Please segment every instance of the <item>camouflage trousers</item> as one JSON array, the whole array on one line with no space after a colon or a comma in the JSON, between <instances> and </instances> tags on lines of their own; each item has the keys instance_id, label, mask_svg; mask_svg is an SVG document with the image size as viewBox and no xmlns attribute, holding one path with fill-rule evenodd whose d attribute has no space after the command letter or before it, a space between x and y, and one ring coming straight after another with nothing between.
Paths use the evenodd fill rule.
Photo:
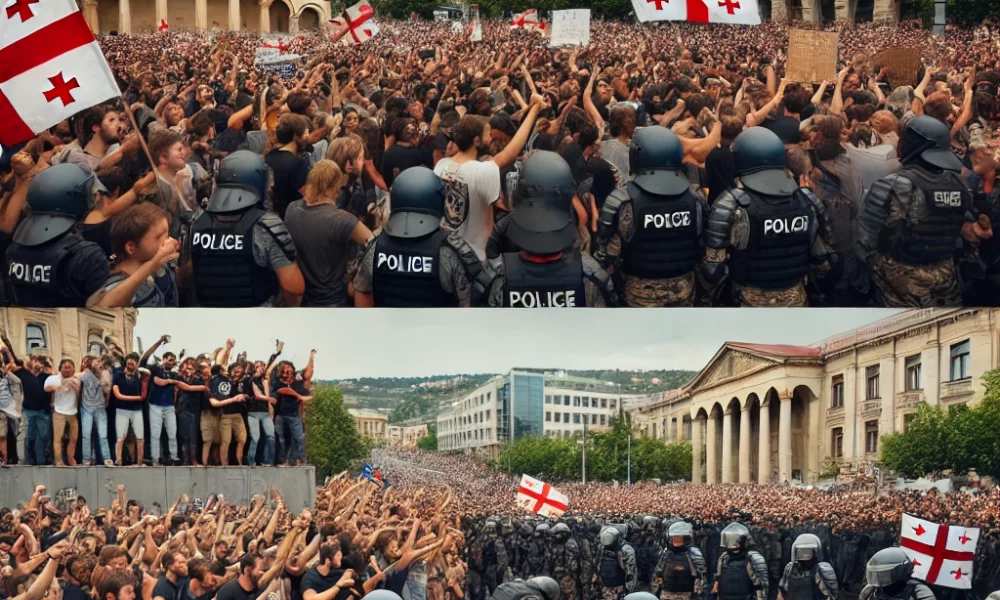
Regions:
<instances>
[{"instance_id":1,"label":"camouflage trousers","mask_svg":"<svg viewBox=\"0 0 1000 600\"><path fill-rule=\"evenodd\" d=\"M624 275L625 286L624 295L628 307L689 307L695 305L695 276L693 272L679 277L664 279L644 279Z\"/></svg>"},{"instance_id":2,"label":"camouflage trousers","mask_svg":"<svg viewBox=\"0 0 1000 600\"><path fill-rule=\"evenodd\" d=\"M624 586L613 586L609 587L603 585L601 591L603 600L619 600L623 597L625 589Z\"/></svg>"},{"instance_id":3,"label":"camouflage trousers","mask_svg":"<svg viewBox=\"0 0 1000 600\"><path fill-rule=\"evenodd\" d=\"M559 584L562 595L561 600L580 600L577 583L575 579L571 575L565 574L567 575L557 576L556 579Z\"/></svg>"},{"instance_id":4,"label":"camouflage trousers","mask_svg":"<svg viewBox=\"0 0 1000 600\"><path fill-rule=\"evenodd\" d=\"M793 287L785 290L769 290L747 287L740 287L734 284L734 289L738 303L742 307L805 307L809 304L804 283L800 283Z\"/></svg>"},{"instance_id":5,"label":"camouflage trousers","mask_svg":"<svg viewBox=\"0 0 1000 600\"><path fill-rule=\"evenodd\" d=\"M953 260L949 259L929 265L919 266L904 264L877 252L871 259L871 273L885 307L925 308L961 306L962 301L959 277Z\"/></svg>"}]
</instances>

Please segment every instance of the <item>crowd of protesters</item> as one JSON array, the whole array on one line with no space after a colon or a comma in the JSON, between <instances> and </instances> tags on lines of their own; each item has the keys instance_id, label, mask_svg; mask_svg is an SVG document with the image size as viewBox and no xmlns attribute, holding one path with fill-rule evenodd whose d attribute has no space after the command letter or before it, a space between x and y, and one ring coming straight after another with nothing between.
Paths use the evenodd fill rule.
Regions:
<instances>
[{"instance_id":1,"label":"crowd of protesters","mask_svg":"<svg viewBox=\"0 0 1000 600\"><path fill-rule=\"evenodd\" d=\"M0 456L5 464L72 466L89 465L301 465L305 463L304 409L311 398L315 351L301 371L288 360L279 360L283 346L280 340L268 361L248 360L245 352L235 356L233 338L211 353L190 356L167 351L157 358L154 354L170 340L164 335L144 353L124 353L120 344L109 336L106 340L107 351L102 356L84 355L78 364L70 357L57 362L45 355L17 356L5 332L1 331L3 368L0 386Z\"/></svg>"},{"instance_id":2,"label":"crowd of protesters","mask_svg":"<svg viewBox=\"0 0 1000 600\"><path fill-rule=\"evenodd\" d=\"M996 300L989 278L1000 250L991 230L997 160L998 29L949 27L947 36L935 37L915 23L839 25L840 74L815 85L784 81L789 25L769 21L757 27L592 22L590 46L574 50L547 47L537 34L511 29L506 22L484 21L482 42L473 42L444 23L386 21L379 34L356 49L332 43L324 32L290 38L287 51L304 56L292 80L264 73L253 62L260 34L167 32L101 37L101 45L137 119L138 133L117 104L98 106L52 128L23 147L4 151L0 219L4 250L23 217L31 179L52 164L71 163L97 173L96 203L80 220L75 234L101 248L74 263L73 283L91 306L196 305L190 230L212 194L221 159L242 148L263 156L271 175L266 202L268 235L254 237L254 264L278 281L267 305L341 306L370 304L373 276L362 257L388 216L393 182L404 170L418 165L436 170L450 193L442 226L459 234L486 269L496 264L505 215L515 207L508 183L531 150L557 150L574 170L577 250L585 255L603 251L602 264L618 287L602 304L642 305L642 285L615 271L613 251L597 248L598 219L606 198L629 181L628 147L637 127L668 126L684 140L691 188L711 202L735 183L729 144L746 127L762 124L785 142L794 180L812 188L827 206L830 253L853 254L853 226L863 190L856 184L862 170L887 174L899 166L896 148L903 126L915 115L930 115L947 124L981 218L968 224L957 244L967 246L948 278L963 277L965 303L990 304ZM877 304L863 268L857 273L841 259L844 282L837 291L811 289L810 303L844 305ZM916 48L926 66L907 74L881 69L870 58L884 48ZM138 134L148 141L153 170L139 147ZM460 306L478 301L460 292ZM729 303L715 296L699 303Z\"/></svg>"}]
</instances>

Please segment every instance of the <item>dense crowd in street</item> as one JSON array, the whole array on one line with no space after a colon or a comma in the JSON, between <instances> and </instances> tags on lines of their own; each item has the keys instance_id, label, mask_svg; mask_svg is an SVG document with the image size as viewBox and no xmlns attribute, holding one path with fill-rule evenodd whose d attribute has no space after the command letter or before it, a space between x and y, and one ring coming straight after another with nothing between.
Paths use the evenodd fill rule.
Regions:
<instances>
[{"instance_id":1,"label":"dense crowd in street","mask_svg":"<svg viewBox=\"0 0 1000 600\"><path fill-rule=\"evenodd\" d=\"M0 382L0 459L6 464L71 466L88 465L301 465L305 463L304 411L312 396L315 350L301 371L289 360L279 360L284 344L279 341L268 361L248 359L246 352L234 353L234 338L212 352L189 356L169 350L156 355L171 339L164 335L142 354L125 352L113 336L105 339L105 351L101 356L85 355L78 362L67 356L58 361L42 354L19 356L1 329L3 370Z\"/></svg>"},{"instance_id":2,"label":"dense crowd in street","mask_svg":"<svg viewBox=\"0 0 1000 600\"><path fill-rule=\"evenodd\" d=\"M998 212L996 127L1000 78L996 27L952 28L937 38L914 23L840 25L839 70L820 83L786 81L788 25L769 21L757 27L593 21L587 48L548 48L536 33L511 29L507 22L483 21L483 42L474 42L445 23L383 21L379 35L354 48L331 42L326 32L293 36L277 44L302 57L291 80L265 72L254 63L261 34L168 32L100 37L101 46L137 121L137 132L118 104L91 107L21 147L4 150L0 212L7 303L42 306L485 306L866 305L912 306L994 304L1000 245L990 225ZM874 64L873 55L887 48L913 48L924 66L909 74ZM147 141L153 169L138 142Z\"/></svg>"}]
</instances>

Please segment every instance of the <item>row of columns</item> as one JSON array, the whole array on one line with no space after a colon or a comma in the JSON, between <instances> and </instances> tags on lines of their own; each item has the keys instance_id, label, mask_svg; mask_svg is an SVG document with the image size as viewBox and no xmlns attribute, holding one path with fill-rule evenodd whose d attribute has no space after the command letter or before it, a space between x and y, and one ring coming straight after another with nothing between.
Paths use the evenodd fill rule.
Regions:
<instances>
[{"instance_id":1,"label":"row of columns","mask_svg":"<svg viewBox=\"0 0 1000 600\"><path fill-rule=\"evenodd\" d=\"M899 21L901 8L901 0L874 0L873 21L895 24ZM854 21L857 0L836 0L834 8L837 22ZM820 0L801 0L802 20L808 23L815 23L820 21L822 15ZM772 20L787 22L791 17L792 0L772 0L772 7L771 12Z\"/></svg>"},{"instance_id":2,"label":"row of columns","mask_svg":"<svg viewBox=\"0 0 1000 600\"><path fill-rule=\"evenodd\" d=\"M99 31L98 0L83 0L82 5L84 17L94 32ZM122 33L132 33L130 0L119 0L119 18L118 31ZM209 29L207 0L195 0L195 28L200 31ZM228 30L238 30L242 28L241 19L240 0L228 0ZM269 33L270 27L270 17L269 10L271 2L259 1L261 33ZM155 16L157 25L163 20L169 24L167 0L155 0ZM290 27L297 24L297 18L290 18Z\"/></svg>"},{"instance_id":3,"label":"row of columns","mask_svg":"<svg viewBox=\"0 0 1000 600\"><path fill-rule=\"evenodd\" d=\"M693 461L692 478L694 482L718 483L717 478L718 462L716 443L717 426L715 418L698 417L693 424L692 438L693 450ZM785 391L779 398L778 465L779 481L783 482L791 479L792 467L791 423L792 419L792 395ZM759 420L758 484L771 484L770 418L769 398L760 404ZM751 406L745 401L741 406L738 470L738 483L751 483ZM722 427L722 455L721 459L722 483L733 483L732 472L732 409L726 409L723 414ZM702 477L702 451L703 445L708 449L705 458L706 477ZM704 425L707 444L703 444L702 431Z\"/></svg>"}]
</instances>

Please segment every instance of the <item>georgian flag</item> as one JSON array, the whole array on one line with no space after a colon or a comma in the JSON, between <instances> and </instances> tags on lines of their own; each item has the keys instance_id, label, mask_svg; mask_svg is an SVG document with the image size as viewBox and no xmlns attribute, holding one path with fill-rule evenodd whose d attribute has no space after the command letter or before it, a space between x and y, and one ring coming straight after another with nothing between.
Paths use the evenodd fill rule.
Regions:
<instances>
[{"instance_id":1,"label":"georgian flag","mask_svg":"<svg viewBox=\"0 0 1000 600\"><path fill-rule=\"evenodd\" d=\"M90 107L120 95L115 79L90 28L74 0L2 0L0 11L0 144L8 147L30 140L37 134Z\"/></svg>"},{"instance_id":2,"label":"georgian flag","mask_svg":"<svg viewBox=\"0 0 1000 600\"><path fill-rule=\"evenodd\" d=\"M759 25L761 21L757 0L632 0L633 7L640 22L665 21L686 21L696 23L720 23L754 25Z\"/></svg>"},{"instance_id":3,"label":"georgian flag","mask_svg":"<svg viewBox=\"0 0 1000 600\"><path fill-rule=\"evenodd\" d=\"M165 19L161 19L161 22L158 28L158 31L161 32L167 31L169 28L169 26Z\"/></svg>"},{"instance_id":4,"label":"georgian flag","mask_svg":"<svg viewBox=\"0 0 1000 600\"><path fill-rule=\"evenodd\" d=\"M974 556L979 537L979 529L956 526L940 525L903 513L900 547L914 562L913 577L924 581L929 584L960 589L971 589Z\"/></svg>"},{"instance_id":5,"label":"georgian flag","mask_svg":"<svg viewBox=\"0 0 1000 600\"><path fill-rule=\"evenodd\" d=\"M547 26L544 22L539 21L536 9L528 9L514 17L511 22L511 29L523 28L528 31L544 31Z\"/></svg>"},{"instance_id":6,"label":"georgian flag","mask_svg":"<svg viewBox=\"0 0 1000 600\"><path fill-rule=\"evenodd\" d=\"M339 16L330 20L327 25L333 42L340 40L343 45L361 45L379 33L378 24L373 20L374 10L366 0L362 1L348 8Z\"/></svg>"},{"instance_id":7,"label":"georgian flag","mask_svg":"<svg viewBox=\"0 0 1000 600\"><path fill-rule=\"evenodd\" d=\"M517 494L517 504L530 512L554 519L560 518L568 508L568 497L554 489L550 484L537 480L526 475L522 475Z\"/></svg>"}]
</instances>

